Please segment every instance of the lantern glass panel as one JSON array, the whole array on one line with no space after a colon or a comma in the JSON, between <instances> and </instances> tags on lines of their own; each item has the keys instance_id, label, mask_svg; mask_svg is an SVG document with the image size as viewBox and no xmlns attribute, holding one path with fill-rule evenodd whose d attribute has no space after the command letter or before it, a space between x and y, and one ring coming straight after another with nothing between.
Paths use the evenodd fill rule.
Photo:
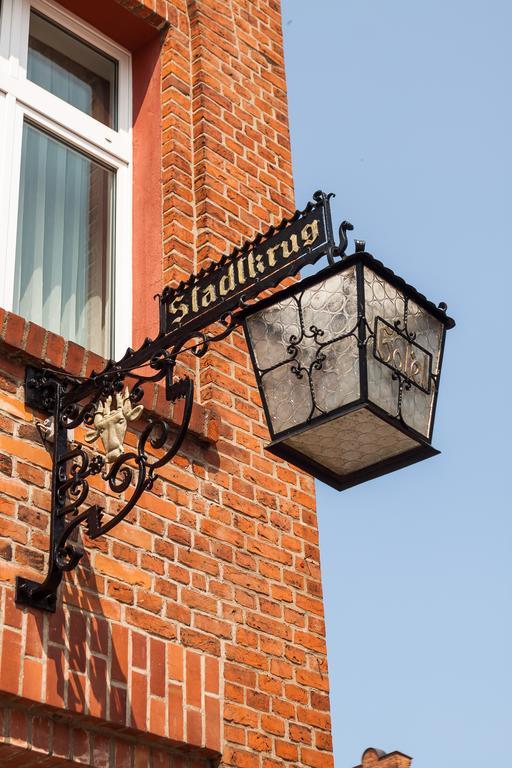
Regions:
<instances>
[{"instance_id":1,"label":"lantern glass panel","mask_svg":"<svg viewBox=\"0 0 512 768\"><path fill-rule=\"evenodd\" d=\"M272 431L276 435L358 399L360 392L357 314L357 295L356 268L352 267L344 272L338 273L251 315L246 324Z\"/></svg>"},{"instance_id":2,"label":"lantern glass panel","mask_svg":"<svg viewBox=\"0 0 512 768\"><path fill-rule=\"evenodd\" d=\"M366 408L360 408L336 419L312 427L308 430L288 438L283 443L331 471L337 475L345 476L407 452L418 447L418 442L389 424Z\"/></svg>"},{"instance_id":3,"label":"lantern glass panel","mask_svg":"<svg viewBox=\"0 0 512 768\"><path fill-rule=\"evenodd\" d=\"M367 347L368 393L369 399L393 417L401 417L406 425L428 438L430 434L436 384L440 366L440 356L444 329L442 323L412 300L407 300L403 293L366 266L364 272L365 307L368 329L375 335ZM406 379L406 385L401 388L397 373L401 373Z\"/></svg>"},{"instance_id":4,"label":"lantern glass panel","mask_svg":"<svg viewBox=\"0 0 512 768\"><path fill-rule=\"evenodd\" d=\"M283 432L296 425L307 421L312 408L309 384L306 377L299 378L292 372L292 364L287 363L267 372L262 378L262 384L274 433Z\"/></svg>"}]
</instances>

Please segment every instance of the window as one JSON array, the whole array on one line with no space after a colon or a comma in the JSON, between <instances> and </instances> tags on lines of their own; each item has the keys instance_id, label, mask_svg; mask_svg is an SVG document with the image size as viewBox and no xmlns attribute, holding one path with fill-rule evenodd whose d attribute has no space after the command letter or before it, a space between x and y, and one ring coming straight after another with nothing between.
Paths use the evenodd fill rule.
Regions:
<instances>
[{"instance_id":1,"label":"window","mask_svg":"<svg viewBox=\"0 0 512 768\"><path fill-rule=\"evenodd\" d=\"M128 52L50 0L2 0L0 26L0 304L9 309L106 357L121 355L131 342L131 60Z\"/></svg>"}]
</instances>

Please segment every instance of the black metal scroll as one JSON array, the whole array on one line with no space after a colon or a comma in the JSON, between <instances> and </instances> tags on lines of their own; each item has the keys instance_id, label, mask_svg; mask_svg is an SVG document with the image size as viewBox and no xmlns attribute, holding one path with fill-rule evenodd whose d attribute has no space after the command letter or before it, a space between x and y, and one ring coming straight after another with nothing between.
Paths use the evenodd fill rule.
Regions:
<instances>
[{"instance_id":1,"label":"black metal scroll","mask_svg":"<svg viewBox=\"0 0 512 768\"><path fill-rule=\"evenodd\" d=\"M85 404L73 403L63 407L63 402L71 397L73 383L49 371L30 368L26 372L26 403L53 416L53 440L52 453L53 465L51 497L50 545L48 571L42 583L18 576L16 586L16 603L55 612L58 588L65 572L74 570L85 553L72 540L72 535L83 522L90 538L94 539L106 533L125 518L137 503L143 492L151 488L161 467L175 456L182 444L188 428L193 404L193 381L187 378L175 381L168 389L168 398L172 403L184 397L185 405L180 425L172 427L162 419L152 419L139 436L136 449L123 452L109 466L102 455L92 453L77 442L68 443L68 429L94 423L94 400ZM127 495L119 512L105 520L105 510L96 504L83 509L89 493L89 478L100 473L113 493ZM99 385L95 393L98 400L123 389L124 375ZM129 397L134 403L142 398L141 377L137 377ZM154 381L167 375L174 362L169 361L156 376L145 378ZM158 460L150 455L149 448L166 450ZM75 391L80 392L80 385L74 383Z\"/></svg>"}]
</instances>

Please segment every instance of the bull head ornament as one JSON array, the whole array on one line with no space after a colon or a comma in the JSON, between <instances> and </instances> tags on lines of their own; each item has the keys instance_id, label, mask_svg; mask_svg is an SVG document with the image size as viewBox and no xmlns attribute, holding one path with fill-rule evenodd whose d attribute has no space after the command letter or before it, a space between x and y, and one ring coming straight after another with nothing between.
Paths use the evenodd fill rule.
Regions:
<instances>
[{"instance_id":1,"label":"bull head ornament","mask_svg":"<svg viewBox=\"0 0 512 768\"><path fill-rule=\"evenodd\" d=\"M112 410L112 396L108 396L104 403L100 402L97 407L94 418L94 429L87 432L84 439L87 443L92 443L100 437L105 451L105 464L111 464L124 452L124 441L128 421L136 420L141 414L143 410L143 405L132 406L127 387L123 397L122 393L116 393L116 408Z\"/></svg>"}]
</instances>

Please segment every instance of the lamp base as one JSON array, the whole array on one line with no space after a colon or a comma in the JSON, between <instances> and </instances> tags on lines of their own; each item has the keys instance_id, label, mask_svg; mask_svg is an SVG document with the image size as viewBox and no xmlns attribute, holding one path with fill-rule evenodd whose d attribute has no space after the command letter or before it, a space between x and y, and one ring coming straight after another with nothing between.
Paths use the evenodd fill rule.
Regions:
<instances>
[{"instance_id":1,"label":"lamp base","mask_svg":"<svg viewBox=\"0 0 512 768\"><path fill-rule=\"evenodd\" d=\"M294 464L337 490L343 490L438 454L439 452L428 443L396 421L384 416L373 407L367 404L313 425L271 443L267 448L272 453Z\"/></svg>"}]
</instances>

